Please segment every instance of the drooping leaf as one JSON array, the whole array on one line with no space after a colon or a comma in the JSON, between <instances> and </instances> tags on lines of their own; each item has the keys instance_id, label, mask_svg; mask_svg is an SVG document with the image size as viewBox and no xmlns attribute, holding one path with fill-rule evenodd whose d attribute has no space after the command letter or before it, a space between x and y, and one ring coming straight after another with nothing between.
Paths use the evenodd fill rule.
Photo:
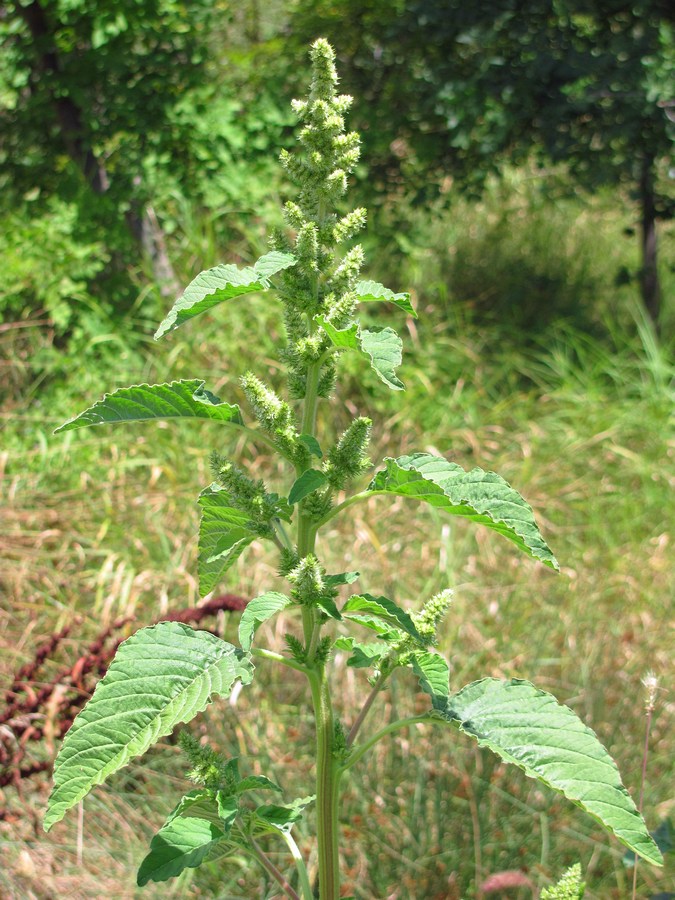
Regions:
<instances>
[{"instance_id":1,"label":"drooping leaf","mask_svg":"<svg viewBox=\"0 0 675 900\"><path fill-rule=\"evenodd\" d=\"M336 604L334 599L329 596L325 595L317 597L317 604L329 617L339 621L342 620L342 616Z\"/></svg>"},{"instance_id":2,"label":"drooping leaf","mask_svg":"<svg viewBox=\"0 0 675 900\"><path fill-rule=\"evenodd\" d=\"M321 471L310 468L304 471L296 480L291 487L288 498L288 503L294 505L319 488L323 486L327 483L328 479L327 475Z\"/></svg>"},{"instance_id":3,"label":"drooping leaf","mask_svg":"<svg viewBox=\"0 0 675 900\"><path fill-rule=\"evenodd\" d=\"M368 668L376 665L390 652L390 648L383 642L362 643L357 641L352 636L343 636L336 639L333 646L337 649L348 651L352 654L347 660L347 665L354 668Z\"/></svg>"},{"instance_id":4,"label":"drooping leaf","mask_svg":"<svg viewBox=\"0 0 675 900\"><path fill-rule=\"evenodd\" d=\"M402 358L402 341L394 330L388 327L382 328L363 328L355 323L344 329L337 329L322 316L316 316L315 320L320 325L336 348L360 352L368 357L371 365L382 381L394 390L401 390L405 387L395 374L395 369L400 365Z\"/></svg>"},{"instance_id":5,"label":"drooping leaf","mask_svg":"<svg viewBox=\"0 0 675 900\"><path fill-rule=\"evenodd\" d=\"M450 692L449 683L449 667L447 662L440 654L427 650L420 650L413 653L410 664L415 674L419 679L422 690L433 697L448 697Z\"/></svg>"},{"instance_id":6,"label":"drooping leaf","mask_svg":"<svg viewBox=\"0 0 675 900\"><path fill-rule=\"evenodd\" d=\"M190 283L183 294L174 304L172 308L155 333L155 340L178 327L197 315L212 308L219 303L253 292L266 290L270 288L269 278L280 271L295 264L295 257L290 254L273 251L260 258L253 267L240 268L235 265L220 265L202 272Z\"/></svg>"},{"instance_id":7,"label":"drooping leaf","mask_svg":"<svg viewBox=\"0 0 675 900\"><path fill-rule=\"evenodd\" d=\"M359 578L360 574L359 572L349 572L345 573L341 573L333 575L326 575L324 579L325 583L331 586L337 586L351 584Z\"/></svg>"},{"instance_id":8,"label":"drooping leaf","mask_svg":"<svg viewBox=\"0 0 675 900\"><path fill-rule=\"evenodd\" d=\"M179 875L185 868L196 868L209 858L220 842L226 838L226 832L205 818L196 818L179 815L173 818L162 827L152 839L149 852L143 860L137 874L137 884L142 887L149 882L162 882Z\"/></svg>"},{"instance_id":9,"label":"drooping leaf","mask_svg":"<svg viewBox=\"0 0 675 900\"><path fill-rule=\"evenodd\" d=\"M395 373L396 368L402 363L402 341L396 332L389 327L379 328L371 327L361 329L360 337L361 349L371 358L371 366L377 373L382 381L394 390L403 390L404 386Z\"/></svg>"},{"instance_id":10,"label":"drooping leaf","mask_svg":"<svg viewBox=\"0 0 675 900\"><path fill-rule=\"evenodd\" d=\"M312 796L298 799L287 805L263 805L256 808L255 813L258 820L258 824L267 829L274 829L284 832L290 832L292 827L302 816L305 808L316 799Z\"/></svg>"},{"instance_id":11,"label":"drooping leaf","mask_svg":"<svg viewBox=\"0 0 675 900\"><path fill-rule=\"evenodd\" d=\"M351 595L342 608L343 615L367 613L374 616L381 621L402 631L421 642L422 639L410 615L393 601L383 596L376 597L367 593L357 595Z\"/></svg>"},{"instance_id":12,"label":"drooping leaf","mask_svg":"<svg viewBox=\"0 0 675 900\"><path fill-rule=\"evenodd\" d=\"M252 677L251 662L231 645L208 632L198 631L177 622L165 622L139 631L121 644L108 671L66 735L54 765L53 786L45 819L46 831L91 790L135 757L143 753L160 738L170 733L178 723L189 721L216 696L227 696L236 680L249 683Z\"/></svg>"},{"instance_id":13,"label":"drooping leaf","mask_svg":"<svg viewBox=\"0 0 675 900\"><path fill-rule=\"evenodd\" d=\"M298 440L306 446L310 453L312 455L320 459L324 456L320 445L316 437L310 434L299 434Z\"/></svg>"},{"instance_id":14,"label":"drooping leaf","mask_svg":"<svg viewBox=\"0 0 675 900\"><path fill-rule=\"evenodd\" d=\"M291 599L285 595L277 592L267 592L251 600L247 605L242 613L239 626L239 640L242 648L246 651L250 650L255 633L261 624L292 603Z\"/></svg>"},{"instance_id":15,"label":"drooping leaf","mask_svg":"<svg viewBox=\"0 0 675 900\"><path fill-rule=\"evenodd\" d=\"M661 855L633 801L621 781L617 767L592 730L583 724L572 710L558 703L556 698L525 681L514 679L506 681L487 678L468 685L453 696L432 698L435 713L494 752L507 762L515 764L529 776L551 787L591 814L629 848L656 865L662 865Z\"/></svg>"},{"instance_id":16,"label":"drooping leaf","mask_svg":"<svg viewBox=\"0 0 675 900\"><path fill-rule=\"evenodd\" d=\"M257 536L251 529L249 517L244 513L231 507L228 493L215 483L203 490L198 501L201 511L199 539L199 556L198 563L200 595L204 596L215 588L226 571Z\"/></svg>"},{"instance_id":17,"label":"drooping leaf","mask_svg":"<svg viewBox=\"0 0 675 900\"><path fill-rule=\"evenodd\" d=\"M510 539L523 551L554 569L560 567L540 533L531 508L518 492L499 475L476 468L467 472L459 465L426 453L417 453L395 459L385 459L386 467L375 475L367 490L376 493L397 495L426 502L453 515L458 515L487 526Z\"/></svg>"},{"instance_id":18,"label":"drooping leaf","mask_svg":"<svg viewBox=\"0 0 675 900\"><path fill-rule=\"evenodd\" d=\"M239 407L222 401L204 388L204 381L196 379L154 385L142 384L119 389L105 396L91 407L57 428L54 433L95 425L114 424L154 419L180 418L202 418L233 424L243 424Z\"/></svg>"},{"instance_id":19,"label":"drooping leaf","mask_svg":"<svg viewBox=\"0 0 675 900\"><path fill-rule=\"evenodd\" d=\"M361 281L356 284L354 291L361 302L387 302L392 303L412 317L417 318L417 314L413 308L410 299L410 294L406 292L400 293L395 293L381 284L373 281Z\"/></svg>"}]
</instances>

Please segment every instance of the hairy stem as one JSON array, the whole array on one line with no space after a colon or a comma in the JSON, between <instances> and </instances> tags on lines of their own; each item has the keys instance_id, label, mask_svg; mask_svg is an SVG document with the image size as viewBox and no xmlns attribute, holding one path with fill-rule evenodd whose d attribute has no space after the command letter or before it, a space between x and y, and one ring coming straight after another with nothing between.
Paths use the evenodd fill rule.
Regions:
<instances>
[{"instance_id":1,"label":"hairy stem","mask_svg":"<svg viewBox=\"0 0 675 900\"><path fill-rule=\"evenodd\" d=\"M308 674L311 689L316 731L316 793L319 887L321 900L338 900L340 891L339 849L338 844L338 807L340 774L333 755L334 725L332 702L324 661L316 661L315 656L321 629L321 623L317 609L304 608L302 614L303 631L308 663L314 667ZM320 363L313 363L308 368L301 429L303 434L315 436ZM297 552L302 559L314 551L317 527L300 503L297 530Z\"/></svg>"},{"instance_id":2,"label":"hairy stem","mask_svg":"<svg viewBox=\"0 0 675 900\"><path fill-rule=\"evenodd\" d=\"M333 753L334 723L330 692L323 663L310 679L316 724L316 793L319 882L319 897L323 900L338 900L340 891L339 851L338 840L338 809L340 772L337 768Z\"/></svg>"}]
</instances>

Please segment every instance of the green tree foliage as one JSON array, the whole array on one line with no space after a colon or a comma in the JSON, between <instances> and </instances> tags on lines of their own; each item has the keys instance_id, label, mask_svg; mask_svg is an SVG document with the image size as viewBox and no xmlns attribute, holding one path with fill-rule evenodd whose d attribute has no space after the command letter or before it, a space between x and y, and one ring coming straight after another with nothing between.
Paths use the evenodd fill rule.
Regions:
<instances>
[{"instance_id":1,"label":"green tree foliage","mask_svg":"<svg viewBox=\"0 0 675 900\"><path fill-rule=\"evenodd\" d=\"M87 317L84 332L111 331L111 322L137 301L138 289L129 272L148 257L164 293L177 290L166 232L176 226L182 206L221 208L226 204L246 209L256 204L266 180L252 177L255 159L280 143L280 133L289 119L288 111L279 112L270 92L254 80L245 48L237 48L237 66L224 66L230 32L237 27L227 9L204 0L188 3L177 0L32 0L10 3L0 18L0 120L0 215L14 236L0 243L0 251L10 259L12 277L0 287L0 318L19 317L37 309L45 310L58 331L72 335ZM58 271L57 258L79 259L84 251L92 262L79 267L81 275L75 285ZM46 231L39 243L30 236Z\"/></svg>"},{"instance_id":2,"label":"green tree foliage","mask_svg":"<svg viewBox=\"0 0 675 900\"><path fill-rule=\"evenodd\" d=\"M359 120L367 153L375 166L375 182L386 194L403 179L416 185L418 196L425 199L443 189L449 175L471 192L479 190L487 175L498 170L505 160L520 162L534 149L542 161L565 162L576 184L592 191L603 183L628 188L638 203L642 252L641 291L648 310L656 319L661 305L656 253L656 221L673 215L675 203L663 185L673 134L672 80L675 69L673 9L662 0L558 0L554 4L546 0L495 0L489 4L467 4L452 0L442 4L421 0L397 0L393 8L378 1L364 6L353 1L309 3L302 1L295 16L295 28L300 41L318 30L333 34L349 80L364 99L356 114L368 119L368 128Z\"/></svg>"}]
</instances>

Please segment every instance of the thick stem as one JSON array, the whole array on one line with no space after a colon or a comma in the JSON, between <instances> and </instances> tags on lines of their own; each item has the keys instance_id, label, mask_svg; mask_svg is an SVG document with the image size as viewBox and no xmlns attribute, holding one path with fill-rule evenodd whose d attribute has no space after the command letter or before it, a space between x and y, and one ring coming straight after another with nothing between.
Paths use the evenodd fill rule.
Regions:
<instances>
[{"instance_id":1,"label":"thick stem","mask_svg":"<svg viewBox=\"0 0 675 900\"><path fill-rule=\"evenodd\" d=\"M315 656L321 629L321 622L317 609L303 608L302 616L303 628L308 665L314 667L308 674L311 689L316 729L316 794L319 888L321 900L338 900L340 892L340 881L338 831L338 810L340 773L333 754L334 734L334 722L331 696L324 661L316 661ZM321 365L313 362L308 368L301 429L303 434L314 436L318 401L318 388ZM297 531L297 552L302 559L314 551L317 529L316 525L300 504Z\"/></svg>"},{"instance_id":2,"label":"thick stem","mask_svg":"<svg viewBox=\"0 0 675 900\"><path fill-rule=\"evenodd\" d=\"M325 670L323 666L310 678L316 725L316 790L319 892L320 900L339 900L340 888L338 813L340 772L333 754L334 726L331 698Z\"/></svg>"}]
</instances>

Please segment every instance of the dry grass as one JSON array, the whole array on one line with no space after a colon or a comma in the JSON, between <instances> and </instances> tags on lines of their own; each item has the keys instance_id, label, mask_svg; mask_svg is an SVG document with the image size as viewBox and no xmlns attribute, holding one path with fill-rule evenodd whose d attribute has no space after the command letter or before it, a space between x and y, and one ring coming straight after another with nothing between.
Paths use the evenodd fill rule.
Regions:
<instances>
[{"instance_id":1,"label":"dry grass","mask_svg":"<svg viewBox=\"0 0 675 900\"><path fill-rule=\"evenodd\" d=\"M443 640L457 687L480 675L529 677L573 707L598 733L614 755L632 793L638 794L643 728L641 676L654 669L664 685L653 724L645 810L650 826L672 813L672 631L672 521L665 515L667 491L672 490L672 447L667 434L668 380L655 383L639 346L608 355L604 365L569 363L549 351L485 359L478 335L461 343L446 340L424 370L413 352L407 371L408 399L397 411L356 368L342 390L344 413L375 409L377 439L372 458L415 448L449 453L462 464L497 469L529 499L564 569L560 577L518 555L498 536L434 514L372 500L323 534L319 549L331 571L359 568L362 587L412 606L449 583L457 591ZM198 601L195 571L196 494L209 480L205 451L219 435L208 426L89 431L54 438L50 426L84 404L59 393L52 411L36 405L18 415L21 393L36 396L17 375L5 407L6 439L1 458L0 688L46 636L79 614L83 624L59 652L73 655L99 628L123 613L145 619ZM631 876L619 848L586 816L454 735L422 726L379 745L346 783L343 822L346 890L360 900L426 900L475 897L480 879L500 870L522 869L541 886L579 858L587 875L589 900L626 897ZM80 822L76 811L46 837L39 826L49 786L40 778L0 792L2 856L0 897L27 898L134 898L134 873L149 839L183 788L182 760L169 740L90 795ZM290 797L309 793L311 726L302 679L261 666L255 684L231 702L211 707L198 723L225 752L244 756L246 767L280 781ZM234 861L216 876L207 869L141 895L245 898L276 895L242 860ZM225 587L247 597L275 585L275 560L257 545L228 575ZM218 390L227 378L214 338L199 347L175 346L172 376L216 368L212 385ZM418 706L415 682L401 675L372 713L368 728ZM365 689L364 676L338 660L335 676L346 721L351 720ZM672 886L672 862L666 872L640 868L643 898ZM276 327L266 311L254 307L253 323L241 322L240 346L250 346L258 312L267 334ZM262 632L276 649L296 623L280 617ZM230 448L260 474L268 470L269 460L240 443ZM115 383L153 378L152 363L139 363L139 369L117 374ZM223 636L236 636L236 614L224 614L218 623ZM249 361L242 349L227 367L240 372ZM37 760L53 755L53 745L34 748ZM449 373L459 369L472 372L461 383ZM413 334L418 349L431 336ZM57 670L58 658L45 668L44 677Z\"/></svg>"}]
</instances>

